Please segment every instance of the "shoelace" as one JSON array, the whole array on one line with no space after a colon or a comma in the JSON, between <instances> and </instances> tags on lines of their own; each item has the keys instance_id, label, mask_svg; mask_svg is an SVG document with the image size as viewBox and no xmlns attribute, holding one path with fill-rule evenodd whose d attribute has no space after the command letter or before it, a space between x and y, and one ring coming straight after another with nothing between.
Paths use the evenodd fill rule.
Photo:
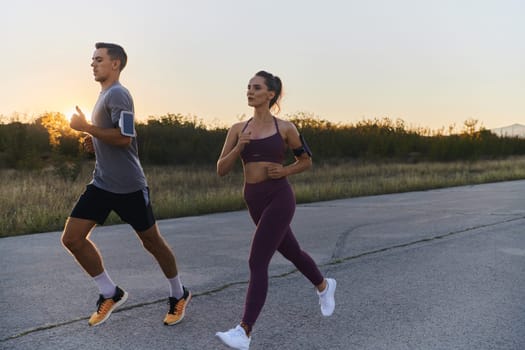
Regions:
<instances>
[{"instance_id":1,"label":"shoelace","mask_svg":"<svg viewBox=\"0 0 525 350\"><path fill-rule=\"evenodd\" d=\"M184 299L183 297L180 299L170 298L169 301L170 305L170 309L169 313L172 314L181 313L184 306Z\"/></svg>"},{"instance_id":2,"label":"shoelace","mask_svg":"<svg viewBox=\"0 0 525 350\"><path fill-rule=\"evenodd\" d=\"M99 302L97 312L98 314L107 313L113 304L113 302L114 302L112 298L108 298L110 299L105 299Z\"/></svg>"}]
</instances>

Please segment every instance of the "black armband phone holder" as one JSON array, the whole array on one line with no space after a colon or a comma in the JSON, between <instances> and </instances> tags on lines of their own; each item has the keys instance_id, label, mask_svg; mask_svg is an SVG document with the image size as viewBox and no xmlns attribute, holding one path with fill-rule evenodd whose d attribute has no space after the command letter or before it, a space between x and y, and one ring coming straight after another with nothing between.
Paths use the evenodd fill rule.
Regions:
<instances>
[{"instance_id":1,"label":"black armband phone holder","mask_svg":"<svg viewBox=\"0 0 525 350\"><path fill-rule=\"evenodd\" d=\"M309 157L312 157L312 153L306 142L304 137L300 133L299 138L300 136L301 146L297 148L292 150L295 156L298 157L302 155L303 153L307 153Z\"/></svg>"}]
</instances>

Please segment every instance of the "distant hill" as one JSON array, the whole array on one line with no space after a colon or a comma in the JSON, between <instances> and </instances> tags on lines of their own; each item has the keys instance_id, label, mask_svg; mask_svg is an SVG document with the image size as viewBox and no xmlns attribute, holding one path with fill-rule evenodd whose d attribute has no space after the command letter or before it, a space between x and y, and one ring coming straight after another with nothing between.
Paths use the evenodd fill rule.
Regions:
<instances>
[{"instance_id":1,"label":"distant hill","mask_svg":"<svg viewBox=\"0 0 525 350\"><path fill-rule=\"evenodd\" d=\"M517 136L521 138L525 138L525 125L519 124L518 125L517 123L512 125L504 127L499 128L491 129L492 132L500 136L504 136L511 137Z\"/></svg>"}]
</instances>

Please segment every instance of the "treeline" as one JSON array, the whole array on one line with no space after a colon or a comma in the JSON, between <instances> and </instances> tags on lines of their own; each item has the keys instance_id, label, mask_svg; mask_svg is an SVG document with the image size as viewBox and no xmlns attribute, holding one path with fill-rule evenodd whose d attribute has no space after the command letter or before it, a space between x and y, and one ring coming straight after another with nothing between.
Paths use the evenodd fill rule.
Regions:
<instances>
[{"instance_id":1,"label":"treeline","mask_svg":"<svg viewBox=\"0 0 525 350\"><path fill-rule=\"evenodd\" d=\"M332 123L301 112L285 118L295 123L299 130L305 137L313 151L316 162L328 161L363 160L389 160L413 162L420 161L445 161L491 159L525 154L525 139L519 138L501 137L479 126L477 120L467 120L461 132L446 134L442 131L416 130L409 129L402 120L380 119L364 120L355 124L344 124ZM79 140L83 136L70 129L64 115L57 113L46 113L31 123L11 122L7 124L0 124L0 168L37 169L53 164L67 176L72 164L91 157L82 151ZM139 151L143 164L167 165L186 164L214 164L220 152L227 132L227 128L210 128L195 118L186 117L179 114L167 114L137 125Z\"/></svg>"},{"instance_id":2,"label":"treeline","mask_svg":"<svg viewBox=\"0 0 525 350\"><path fill-rule=\"evenodd\" d=\"M306 118L303 114L289 119L294 122L305 136L320 159L350 159L410 161L446 161L492 159L525 154L525 139L514 137L501 137L482 127L478 127L478 121L470 119L464 122L463 131L446 135L442 130L436 131L426 129L410 130L402 120L392 120L388 118L362 121L352 125L343 125L335 124L325 121Z\"/></svg>"}]
</instances>

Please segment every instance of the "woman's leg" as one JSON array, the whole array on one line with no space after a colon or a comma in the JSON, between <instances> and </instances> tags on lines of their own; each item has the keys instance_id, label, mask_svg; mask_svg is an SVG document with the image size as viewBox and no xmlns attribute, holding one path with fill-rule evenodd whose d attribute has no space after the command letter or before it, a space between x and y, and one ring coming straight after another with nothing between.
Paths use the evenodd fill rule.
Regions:
<instances>
[{"instance_id":1,"label":"woman's leg","mask_svg":"<svg viewBox=\"0 0 525 350\"><path fill-rule=\"evenodd\" d=\"M316 287L322 285L324 282L324 278L316 264L309 254L301 249L299 244L289 226L285 235L278 249L278 250L287 260L291 261L300 272Z\"/></svg>"},{"instance_id":2,"label":"woman's leg","mask_svg":"<svg viewBox=\"0 0 525 350\"><path fill-rule=\"evenodd\" d=\"M251 215L257 226L252 242L249 260L250 275L250 279L246 297L244 316L242 322L251 329L255 323L265 302L268 288L268 267L272 257L280 245L286 233L294 213L295 207L295 200L290 188L285 186L285 187L274 192L271 199L267 200L263 198L257 201L252 199L247 201Z\"/></svg>"}]
</instances>

